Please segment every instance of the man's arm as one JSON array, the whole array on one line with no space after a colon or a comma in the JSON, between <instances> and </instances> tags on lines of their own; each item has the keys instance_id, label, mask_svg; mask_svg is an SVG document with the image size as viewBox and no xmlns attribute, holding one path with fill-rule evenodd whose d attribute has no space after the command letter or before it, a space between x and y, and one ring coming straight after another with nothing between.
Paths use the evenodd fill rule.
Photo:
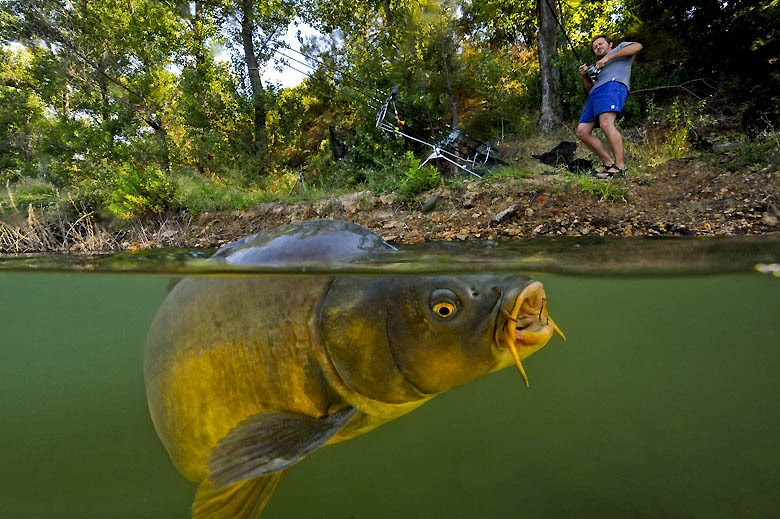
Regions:
<instances>
[{"instance_id":1,"label":"man's arm","mask_svg":"<svg viewBox=\"0 0 780 519\"><path fill-rule=\"evenodd\" d=\"M593 83L589 77L585 73L587 66L586 64L581 64L579 67L579 72L581 75L586 93L590 92L593 86Z\"/></svg>"},{"instance_id":2,"label":"man's arm","mask_svg":"<svg viewBox=\"0 0 780 519\"><path fill-rule=\"evenodd\" d=\"M637 54L643 49L643 44L636 42L631 42L620 49L616 51L606 55L596 62L595 66L600 69L604 67L609 60L631 56Z\"/></svg>"}]
</instances>

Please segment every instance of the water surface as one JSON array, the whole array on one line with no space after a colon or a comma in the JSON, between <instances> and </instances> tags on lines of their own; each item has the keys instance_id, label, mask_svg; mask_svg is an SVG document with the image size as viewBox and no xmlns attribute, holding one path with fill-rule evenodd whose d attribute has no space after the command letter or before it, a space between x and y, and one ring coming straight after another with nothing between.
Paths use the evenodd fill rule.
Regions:
<instances>
[{"instance_id":1,"label":"water surface","mask_svg":"<svg viewBox=\"0 0 780 519\"><path fill-rule=\"evenodd\" d=\"M780 392L780 352L777 328L780 279L771 275L780 261L776 237L757 240L561 240L462 246L441 244L405 249L402 254L367 264L328 266L342 275L357 272L524 271L545 283L551 314L567 334L567 344L556 338L524 363L532 384L528 390L512 367L442 395L414 412L355 440L320 450L290 471L263 514L267 518L528 517L774 517L780 509L780 419L775 398ZM146 408L142 369L143 346L150 321L166 293L170 277L191 273L225 275L237 272L213 271L198 251L156 251L152 253L89 258L0 257L0 416L0 517L187 518L195 487L176 473L155 434ZM296 271L320 272L309 264Z\"/></svg>"}]
</instances>

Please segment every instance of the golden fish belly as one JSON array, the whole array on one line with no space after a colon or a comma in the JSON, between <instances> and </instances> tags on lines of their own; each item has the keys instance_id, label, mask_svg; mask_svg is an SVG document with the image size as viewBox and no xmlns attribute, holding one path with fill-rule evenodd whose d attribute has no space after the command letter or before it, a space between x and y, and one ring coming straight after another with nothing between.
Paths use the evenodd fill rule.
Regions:
<instances>
[{"instance_id":1,"label":"golden fish belly","mask_svg":"<svg viewBox=\"0 0 780 519\"><path fill-rule=\"evenodd\" d=\"M327 287L327 279L310 276L277 277L273 279L257 277L237 278L193 278L183 281L175 287L153 323L148 339L146 365L147 390L152 418L159 435L177 469L186 477L197 482L206 476L206 461L214 445L245 418L270 410L287 411L315 417L325 416L333 406L338 406L342 400L329 386L315 357L308 323L312 309Z\"/></svg>"}]
</instances>

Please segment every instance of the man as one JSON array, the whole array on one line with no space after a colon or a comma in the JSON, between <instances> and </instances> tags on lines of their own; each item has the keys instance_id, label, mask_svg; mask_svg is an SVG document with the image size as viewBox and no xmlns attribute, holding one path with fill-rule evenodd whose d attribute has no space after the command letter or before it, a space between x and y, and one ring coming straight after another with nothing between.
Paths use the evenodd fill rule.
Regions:
<instances>
[{"instance_id":1,"label":"man","mask_svg":"<svg viewBox=\"0 0 780 519\"><path fill-rule=\"evenodd\" d=\"M588 94L576 132L576 137L580 140L600 158L603 165L596 170L596 177L606 178L616 174L625 175L627 169L624 161L622 136L615 126L616 119L622 110L629 93L631 68L635 56L644 47L638 42L623 42L613 49L613 43L606 35L599 35L591 41L591 50L598 59L594 66L600 71L594 81L586 73L587 66L583 63L578 69L582 76L585 89ZM592 133L595 127L600 127L614 155L614 161L607 146Z\"/></svg>"}]
</instances>

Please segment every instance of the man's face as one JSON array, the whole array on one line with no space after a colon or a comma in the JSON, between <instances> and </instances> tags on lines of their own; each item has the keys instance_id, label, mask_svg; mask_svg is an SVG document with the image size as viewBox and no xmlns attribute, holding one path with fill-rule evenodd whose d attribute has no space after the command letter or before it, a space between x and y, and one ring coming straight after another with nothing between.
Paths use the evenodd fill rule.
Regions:
<instances>
[{"instance_id":1,"label":"man's face","mask_svg":"<svg viewBox=\"0 0 780 519\"><path fill-rule=\"evenodd\" d=\"M598 38L592 42L592 48L593 52L596 57L600 58L607 54L612 48L612 44L608 42L605 38Z\"/></svg>"}]
</instances>

